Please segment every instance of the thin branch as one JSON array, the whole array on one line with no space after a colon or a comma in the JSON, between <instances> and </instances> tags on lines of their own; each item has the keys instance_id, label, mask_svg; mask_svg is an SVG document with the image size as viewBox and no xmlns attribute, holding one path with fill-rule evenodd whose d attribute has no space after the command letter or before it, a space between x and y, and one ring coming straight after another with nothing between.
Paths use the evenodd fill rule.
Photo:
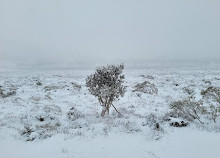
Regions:
<instances>
[{"instance_id":1,"label":"thin branch","mask_svg":"<svg viewBox=\"0 0 220 158\"><path fill-rule=\"evenodd\" d=\"M111 104L118 113L122 116L123 116L116 108L113 104Z\"/></svg>"}]
</instances>

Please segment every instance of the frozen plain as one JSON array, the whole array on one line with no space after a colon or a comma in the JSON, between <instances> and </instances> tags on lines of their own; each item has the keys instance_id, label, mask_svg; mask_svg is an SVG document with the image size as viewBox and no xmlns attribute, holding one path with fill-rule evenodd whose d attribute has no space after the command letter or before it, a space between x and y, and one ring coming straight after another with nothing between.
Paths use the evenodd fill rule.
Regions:
<instances>
[{"instance_id":1,"label":"frozen plain","mask_svg":"<svg viewBox=\"0 0 220 158\"><path fill-rule=\"evenodd\" d=\"M142 158L187 158L191 157L196 158L219 158L220 134L220 119L215 123L210 119L204 119L204 125L196 121L189 123L188 127L171 127L169 121L164 121L164 116L170 112L169 104L173 101L180 100L189 97L189 94L185 92L186 87L192 89L196 100L201 99L200 91L211 85L218 87L220 86L220 69L215 67L180 67L176 68L172 67L166 68L157 68L126 70L124 71L127 91L124 97L113 103L124 116L119 117L113 108L108 116L100 117L101 107L96 98L90 94L85 86L85 80L88 75L94 72L94 70L37 71L0 71L0 85L6 95L11 91L16 91L16 94L3 98L0 97L0 152L2 158L33 158L37 157L48 158L85 158L122 157L131 158L135 157ZM151 94L132 92L134 85L146 81L153 83L158 89L158 94ZM160 129L155 129L155 123L159 123ZM69 114L73 112L74 116Z\"/></svg>"}]
</instances>

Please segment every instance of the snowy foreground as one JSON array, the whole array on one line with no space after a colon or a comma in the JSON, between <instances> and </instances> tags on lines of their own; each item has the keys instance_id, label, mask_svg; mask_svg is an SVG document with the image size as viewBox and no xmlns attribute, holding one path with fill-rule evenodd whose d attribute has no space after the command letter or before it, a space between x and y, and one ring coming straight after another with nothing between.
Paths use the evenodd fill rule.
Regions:
<instances>
[{"instance_id":1,"label":"snowy foreground","mask_svg":"<svg viewBox=\"0 0 220 158\"><path fill-rule=\"evenodd\" d=\"M170 125L173 121L182 121L181 118L173 118L167 119L168 114L171 110L169 106L171 102L189 97L188 90L192 90L196 101L202 98L200 91L211 85L218 87L220 86L220 69L188 68L176 69L170 68L158 69L154 69L136 70L128 70L124 72L127 89L125 96L118 101L113 103L124 116L119 116L112 107L109 115L104 118L100 117L101 108L97 99L90 94L85 86L85 78L95 71L87 71L83 70L73 71L43 71L39 72L23 71L0 71L0 85L4 94L9 96L0 97L0 158L7 158L105 158L124 158L122 157L131 158L192 158L219 158L220 134L220 120L218 117L215 124L210 118L201 118L204 124L197 121L189 122L182 120L189 124L185 127L174 127ZM159 93L152 94L137 92L133 92L134 86L138 83L143 83L145 80L154 84Z\"/></svg>"}]
</instances>

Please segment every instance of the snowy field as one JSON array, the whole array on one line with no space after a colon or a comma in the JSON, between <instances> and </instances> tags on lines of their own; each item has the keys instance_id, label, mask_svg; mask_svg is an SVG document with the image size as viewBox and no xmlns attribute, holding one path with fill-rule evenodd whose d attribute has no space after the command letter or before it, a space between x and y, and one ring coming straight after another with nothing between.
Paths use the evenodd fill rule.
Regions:
<instances>
[{"instance_id":1,"label":"snowy field","mask_svg":"<svg viewBox=\"0 0 220 158\"><path fill-rule=\"evenodd\" d=\"M0 71L0 84L1 88L0 105L0 158L7 158L105 158L135 158L191 158L219 158L220 134L220 117L217 118L216 123L207 115L201 117L202 124L197 120L189 121L182 118L175 118L170 115L171 111L170 104L175 101L181 100L193 96L196 102L202 99L201 91L211 86L220 87L220 69L216 68L193 67L189 68L160 68L129 70L124 71L127 90L124 97L113 103L124 116L119 116L116 111L112 108L109 115L104 117L100 117L101 107L97 99L89 93L85 84L85 80L87 76L94 72L94 70L44 71ZM154 87L154 91L147 93L135 91L135 84L142 83L146 81ZM180 122L183 121L188 124L183 127L177 127L171 126L172 122Z\"/></svg>"}]
</instances>

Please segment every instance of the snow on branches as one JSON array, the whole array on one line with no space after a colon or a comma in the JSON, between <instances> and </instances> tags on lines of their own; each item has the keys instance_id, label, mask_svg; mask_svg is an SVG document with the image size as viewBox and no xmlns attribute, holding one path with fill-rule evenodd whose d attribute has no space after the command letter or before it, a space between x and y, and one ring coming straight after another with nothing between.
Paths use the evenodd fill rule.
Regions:
<instances>
[{"instance_id":1,"label":"snow on branches","mask_svg":"<svg viewBox=\"0 0 220 158\"><path fill-rule=\"evenodd\" d=\"M86 85L88 88L89 92L93 95L98 98L99 102L103 108L101 115L102 116L104 116L106 112L109 113L109 109L112 105L114 107L117 112L119 112L117 110L112 103L113 103L114 100L119 99L119 97L123 97L127 87L123 86L124 80L124 75L122 75L122 70L124 69L124 65L122 64L119 65L110 65L104 66L97 68L95 73L87 77L86 81Z\"/></svg>"}]
</instances>

